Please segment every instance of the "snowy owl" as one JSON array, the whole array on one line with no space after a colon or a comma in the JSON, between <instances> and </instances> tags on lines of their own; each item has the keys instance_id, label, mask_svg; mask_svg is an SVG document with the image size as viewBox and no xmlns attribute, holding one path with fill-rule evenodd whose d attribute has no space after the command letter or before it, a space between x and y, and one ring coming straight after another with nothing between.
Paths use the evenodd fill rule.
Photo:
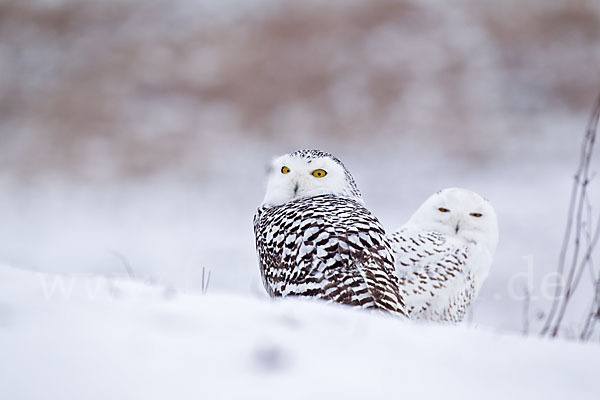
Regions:
<instances>
[{"instance_id":1,"label":"snowy owl","mask_svg":"<svg viewBox=\"0 0 600 400\"><path fill-rule=\"evenodd\" d=\"M433 195L425 201L407 223L390 236L395 254L395 262L400 281L401 294L405 302L407 311L411 319L419 319L437 321L460 322L463 318L468 307L480 289L489 272L498 241L498 230L496 213L489 202L476 193L465 189L455 188L447 188Z\"/></svg>"},{"instance_id":2,"label":"snowy owl","mask_svg":"<svg viewBox=\"0 0 600 400\"><path fill-rule=\"evenodd\" d=\"M358 307L384 310L397 314L405 315L404 304L399 292L398 279L394 272L393 250L381 224L365 207L360 193L352 176L340 160L328 153L316 150L302 150L281 156L273 161L270 167L265 198L254 216L254 227L259 264L265 289L272 296L301 296L314 297Z\"/></svg>"}]
</instances>

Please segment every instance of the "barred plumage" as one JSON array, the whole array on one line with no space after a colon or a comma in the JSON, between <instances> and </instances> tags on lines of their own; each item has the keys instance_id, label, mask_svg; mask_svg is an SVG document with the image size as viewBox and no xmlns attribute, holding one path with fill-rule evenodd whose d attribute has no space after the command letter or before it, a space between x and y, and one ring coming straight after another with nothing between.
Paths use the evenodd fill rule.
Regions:
<instances>
[{"instance_id":1,"label":"barred plumage","mask_svg":"<svg viewBox=\"0 0 600 400\"><path fill-rule=\"evenodd\" d=\"M434 321L460 322L464 317L468 307L475 296L475 287L472 274L467 264L468 256L468 247L450 243L445 236L437 232L419 232L404 229L389 236L395 250L396 264L399 275L400 290L407 303L405 308L412 319L424 319Z\"/></svg>"},{"instance_id":2,"label":"barred plumage","mask_svg":"<svg viewBox=\"0 0 600 400\"><path fill-rule=\"evenodd\" d=\"M476 296L488 274L498 240L497 222L495 212L489 203L477 194L464 189L450 188L434 194L424 203L406 225L389 236L395 252L396 269L399 275L401 292L406 303L406 309L411 319L421 319L433 321L458 322L462 321L469 306Z\"/></svg>"},{"instance_id":3,"label":"barred plumage","mask_svg":"<svg viewBox=\"0 0 600 400\"><path fill-rule=\"evenodd\" d=\"M398 289L398 279L394 272L394 259L390 242L378 220L363 206L360 194L351 176L341 162L327 153L316 151L301 151L281 157L274 162L270 184L265 200L255 215L254 226L259 263L265 288L271 296L309 296L358 307L380 309L404 315L404 305ZM314 171L323 171L330 181L323 179L314 175ZM290 174L283 179L272 175L289 174L280 169Z\"/></svg>"}]
</instances>

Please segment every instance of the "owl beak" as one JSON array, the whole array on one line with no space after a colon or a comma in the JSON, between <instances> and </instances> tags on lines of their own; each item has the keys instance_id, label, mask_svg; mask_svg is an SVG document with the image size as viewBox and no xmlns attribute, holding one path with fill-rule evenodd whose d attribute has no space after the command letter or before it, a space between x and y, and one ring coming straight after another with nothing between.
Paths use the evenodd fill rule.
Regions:
<instances>
[{"instance_id":1,"label":"owl beak","mask_svg":"<svg viewBox=\"0 0 600 400\"><path fill-rule=\"evenodd\" d=\"M455 228L455 233L456 235L459 231L460 227L458 223L457 224Z\"/></svg>"},{"instance_id":2,"label":"owl beak","mask_svg":"<svg viewBox=\"0 0 600 400\"><path fill-rule=\"evenodd\" d=\"M298 183L296 182L294 189L294 195L298 195L297 194L299 187Z\"/></svg>"}]
</instances>

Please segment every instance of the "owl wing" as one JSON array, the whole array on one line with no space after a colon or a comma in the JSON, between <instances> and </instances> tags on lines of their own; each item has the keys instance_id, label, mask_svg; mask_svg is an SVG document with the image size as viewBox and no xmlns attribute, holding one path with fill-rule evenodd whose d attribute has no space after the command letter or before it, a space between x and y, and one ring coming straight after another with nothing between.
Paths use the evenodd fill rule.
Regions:
<instances>
[{"instance_id":1,"label":"owl wing","mask_svg":"<svg viewBox=\"0 0 600 400\"><path fill-rule=\"evenodd\" d=\"M395 265L399 277L400 291L406 304L407 311L412 319L424 319L458 321L462 320L467 307L475 296L475 289L471 272L467 269L467 264L469 255L468 248L454 243L441 233L430 231L419 231L404 228L389 236L396 256Z\"/></svg>"},{"instance_id":2,"label":"owl wing","mask_svg":"<svg viewBox=\"0 0 600 400\"><path fill-rule=\"evenodd\" d=\"M356 201L331 195L322 195L293 201L283 205L260 210L255 219L255 235L260 267L265 287L272 296L283 296L292 295L317 297L336 302L364 308L377 308L404 315L404 304L398 290L398 279L394 272L394 262L391 245L380 223L372 214Z\"/></svg>"},{"instance_id":3,"label":"owl wing","mask_svg":"<svg viewBox=\"0 0 600 400\"><path fill-rule=\"evenodd\" d=\"M378 220L360 205L351 215L342 215L340 221L354 221L346 226L338 226L336 233L332 240L337 243L337 247L328 253L328 258L336 260L339 264L341 272L352 277L352 282L344 282L343 286L355 292L358 300L367 299L377 308L395 312L405 314L403 298L399 295L399 282L394 269L394 259L391 244Z\"/></svg>"}]
</instances>

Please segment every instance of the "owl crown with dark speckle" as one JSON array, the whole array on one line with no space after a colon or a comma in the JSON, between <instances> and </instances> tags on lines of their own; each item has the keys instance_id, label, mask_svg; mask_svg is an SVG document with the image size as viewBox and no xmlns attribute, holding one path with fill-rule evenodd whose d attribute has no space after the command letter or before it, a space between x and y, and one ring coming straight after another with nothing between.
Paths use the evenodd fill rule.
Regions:
<instances>
[{"instance_id":1,"label":"owl crown with dark speckle","mask_svg":"<svg viewBox=\"0 0 600 400\"><path fill-rule=\"evenodd\" d=\"M289 154L291 157L295 157L302 158L309 160L321 158L329 158L341 166L344 170L345 175L346 179L350 186L352 195L357 198L362 199L362 195L358 188L356 183L352 175L343 163L342 161L332 154L321 150L311 149L304 149L293 152Z\"/></svg>"}]
</instances>

